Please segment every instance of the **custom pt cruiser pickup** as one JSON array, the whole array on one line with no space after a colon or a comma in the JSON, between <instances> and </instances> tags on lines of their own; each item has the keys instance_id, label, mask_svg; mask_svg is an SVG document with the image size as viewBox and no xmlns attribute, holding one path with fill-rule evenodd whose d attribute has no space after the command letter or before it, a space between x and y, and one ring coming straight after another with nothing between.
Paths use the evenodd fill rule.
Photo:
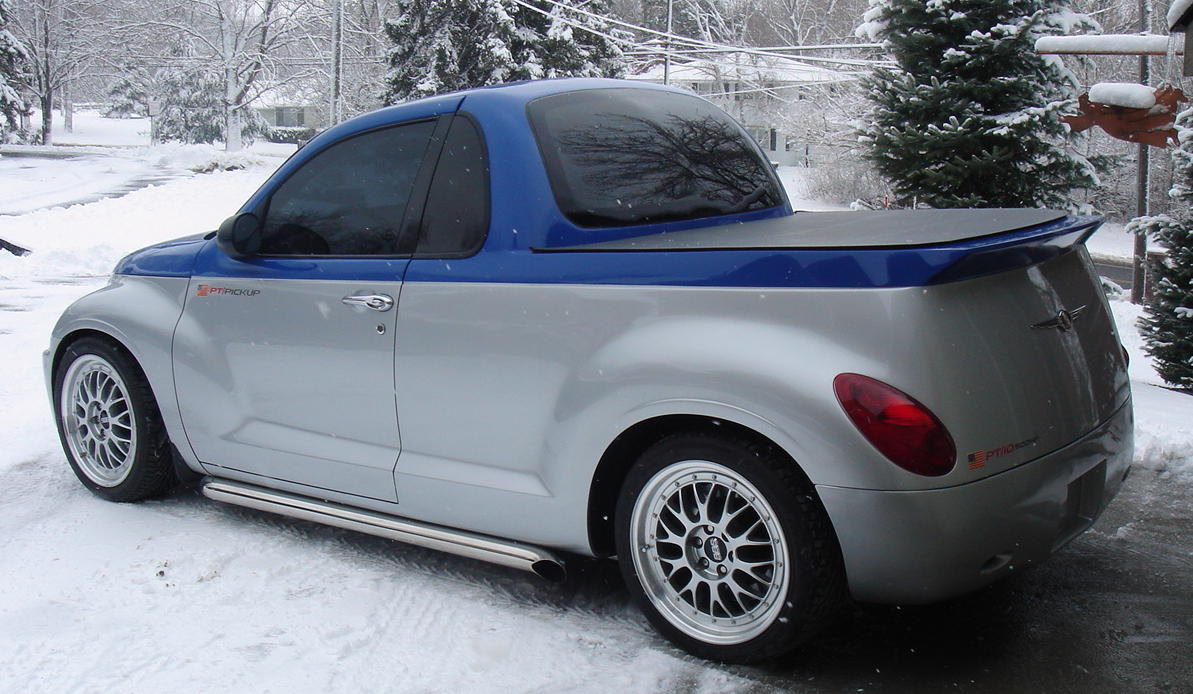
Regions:
<instances>
[{"instance_id":1,"label":"custom pt cruiser pickup","mask_svg":"<svg viewBox=\"0 0 1193 694\"><path fill-rule=\"evenodd\" d=\"M576 556L616 557L632 596L658 631L692 653L728 662L775 657L816 634L846 601L920 604L966 593L1046 558L1090 526L1120 488L1133 452L1132 410L1124 353L1084 243L1100 221L1044 209L794 212L766 156L735 121L702 98L668 87L586 79L530 82L443 95L374 111L333 127L299 150L216 232L155 245L122 259L108 285L69 307L54 328L44 367L66 457L81 483L106 500L129 501L160 495L188 480L212 499L348 528L523 569L557 581Z\"/></svg>"}]
</instances>

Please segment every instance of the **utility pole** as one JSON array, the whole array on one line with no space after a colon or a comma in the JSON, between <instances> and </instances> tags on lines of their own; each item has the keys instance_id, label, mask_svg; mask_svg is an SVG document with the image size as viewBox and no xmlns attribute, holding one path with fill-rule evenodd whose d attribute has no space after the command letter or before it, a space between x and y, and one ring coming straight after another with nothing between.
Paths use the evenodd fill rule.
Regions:
<instances>
[{"instance_id":1,"label":"utility pole","mask_svg":"<svg viewBox=\"0 0 1193 694\"><path fill-rule=\"evenodd\" d=\"M1137 198L1136 217L1148 216L1150 210L1150 157L1148 145L1140 143L1138 147L1137 164ZM1137 233L1134 240L1131 302L1137 304L1142 303L1145 293L1147 240L1145 235ZM1148 85L1150 78L1149 56L1140 54L1139 61L1140 84ZM1140 20L1139 31L1144 34L1149 31L1149 16L1147 0L1140 0Z\"/></svg>"},{"instance_id":2,"label":"utility pole","mask_svg":"<svg viewBox=\"0 0 1193 694\"><path fill-rule=\"evenodd\" d=\"M331 105L329 117L329 125L339 124L343 117L342 92L343 62L343 0L335 0L333 12L332 33L332 84Z\"/></svg>"},{"instance_id":3,"label":"utility pole","mask_svg":"<svg viewBox=\"0 0 1193 694\"><path fill-rule=\"evenodd\" d=\"M667 0L667 15L666 30L667 36L665 40L664 68L663 85L669 85L669 79L671 56L671 36L673 25L673 0Z\"/></svg>"}]
</instances>

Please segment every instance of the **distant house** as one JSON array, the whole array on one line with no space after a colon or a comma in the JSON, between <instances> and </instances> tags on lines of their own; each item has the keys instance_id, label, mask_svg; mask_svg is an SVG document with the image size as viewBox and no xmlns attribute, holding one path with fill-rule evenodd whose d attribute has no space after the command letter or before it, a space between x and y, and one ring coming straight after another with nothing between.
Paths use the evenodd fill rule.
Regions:
<instances>
[{"instance_id":1,"label":"distant house","mask_svg":"<svg viewBox=\"0 0 1193 694\"><path fill-rule=\"evenodd\" d=\"M266 90L254 103L255 110L271 128L282 128L300 130L321 130L328 125L328 107L323 101L321 95L308 93L307 90L284 87L279 87Z\"/></svg>"},{"instance_id":2,"label":"distant house","mask_svg":"<svg viewBox=\"0 0 1193 694\"><path fill-rule=\"evenodd\" d=\"M807 130L795 127L800 118L799 101L809 101L856 79L853 74L821 67L796 60L738 52L730 52L713 57L671 64L667 81L671 85L688 89L715 102L740 121L773 162L784 165L811 165L821 154L807 136ZM664 64L657 63L629 79L658 83L664 83Z\"/></svg>"}]
</instances>

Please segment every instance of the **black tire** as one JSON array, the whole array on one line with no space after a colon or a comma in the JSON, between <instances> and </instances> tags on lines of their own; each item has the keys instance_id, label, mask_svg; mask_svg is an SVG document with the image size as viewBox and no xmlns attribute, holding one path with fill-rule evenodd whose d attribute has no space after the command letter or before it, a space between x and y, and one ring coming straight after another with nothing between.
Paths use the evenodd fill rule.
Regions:
<instances>
[{"instance_id":1,"label":"black tire","mask_svg":"<svg viewBox=\"0 0 1193 694\"><path fill-rule=\"evenodd\" d=\"M83 337L72 343L64 351L54 371L52 394L56 425L69 464L82 484L100 497L117 502L137 501L166 494L177 484L169 440L155 399L149 384L138 364L126 351L114 343L97 337ZM73 398L70 404L64 404L64 388L74 387L79 398L88 399L80 388L88 372L103 380L98 388L116 402L101 422L99 417L89 417ZM92 404L98 407L101 397L97 397ZM125 437L130 446L120 446ZM129 454L120 457L121 449ZM118 395L123 394L123 406Z\"/></svg>"},{"instance_id":2,"label":"black tire","mask_svg":"<svg viewBox=\"0 0 1193 694\"><path fill-rule=\"evenodd\" d=\"M671 435L648 448L633 466L621 490L616 512L616 541L621 572L636 603L659 632L695 656L724 662L743 663L771 659L789 652L833 622L848 599L839 546L825 510L804 476L784 454L769 445L714 433L694 432ZM699 517L713 520L706 526Z\"/></svg>"}]
</instances>

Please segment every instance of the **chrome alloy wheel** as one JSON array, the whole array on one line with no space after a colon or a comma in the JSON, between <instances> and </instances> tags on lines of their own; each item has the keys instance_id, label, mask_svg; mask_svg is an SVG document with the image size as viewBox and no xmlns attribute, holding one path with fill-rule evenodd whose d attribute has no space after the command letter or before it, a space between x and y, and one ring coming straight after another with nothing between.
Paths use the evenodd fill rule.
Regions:
<instances>
[{"instance_id":1,"label":"chrome alloy wheel","mask_svg":"<svg viewBox=\"0 0 1193 694\"><path fill-rule=\"evenodd\" d=\"M94 354L82 355L72 363L64 378L59 403L65 437L71 452L82 472L95 484L105 487L116 487L131 473L136 452L135 421L127 386L117 370L106 359Z\"/></svg>"},{"instance_id":2,"label":"chrome alloy wheel","mask_svg":"<svg viewBox=\"0 0 1193 694\"><path fill-rule=\"evenodd\" d=\"M708 461L689 460L671 464L650 478L635 503L630 521L633 563L647 598L668 621L689 636L711 644L728 645L746 642L767 630L781 610L790 581L786 540L770 504L752 484L730 468Z\"/></svg>"}]
</instances>

